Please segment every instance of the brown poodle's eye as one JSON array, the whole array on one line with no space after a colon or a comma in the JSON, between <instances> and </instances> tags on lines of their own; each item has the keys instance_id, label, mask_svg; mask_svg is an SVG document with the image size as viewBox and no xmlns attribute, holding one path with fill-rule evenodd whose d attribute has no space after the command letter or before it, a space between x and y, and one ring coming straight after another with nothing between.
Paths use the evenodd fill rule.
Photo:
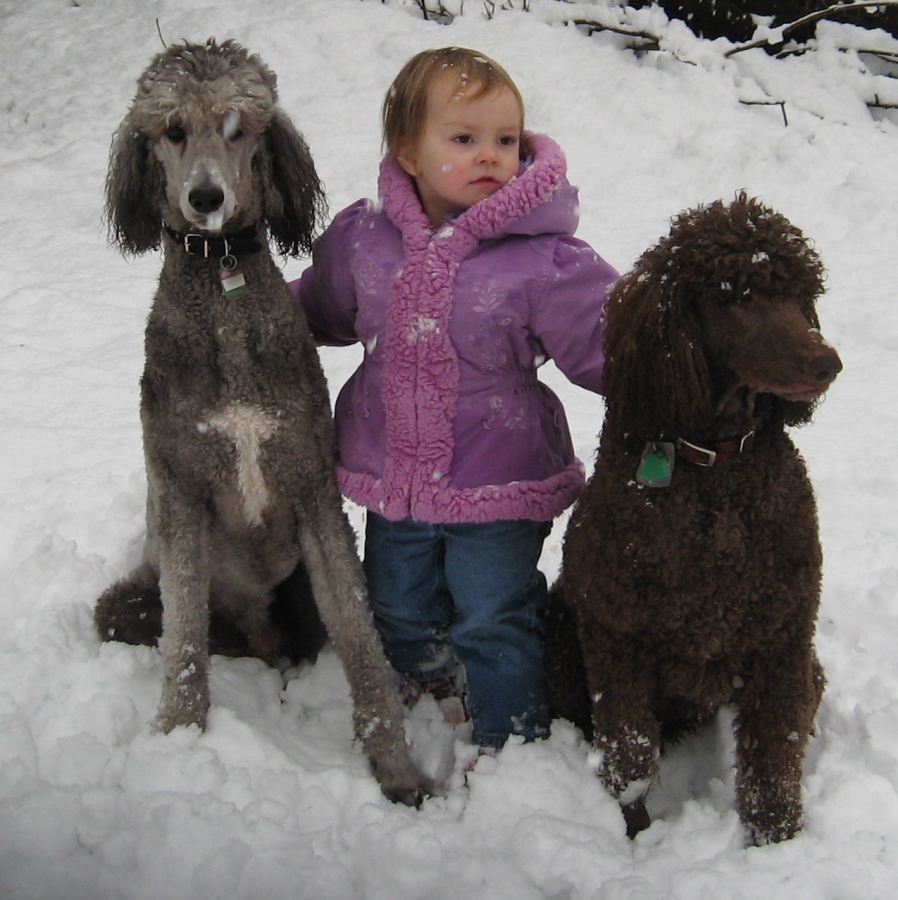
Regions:
<instances>
[{"instance_id":1,"label":"brown poodle's eye","mask_svg":"<svg viewBox=\"0 0 898 900\"><path fill-rule=\"evenodd\" d=\"M180 144L184 142L186 138L186 134L182 126L178 125L170 126L165 133L166 138L175 144Z\"/></svg>"}]
</instances>

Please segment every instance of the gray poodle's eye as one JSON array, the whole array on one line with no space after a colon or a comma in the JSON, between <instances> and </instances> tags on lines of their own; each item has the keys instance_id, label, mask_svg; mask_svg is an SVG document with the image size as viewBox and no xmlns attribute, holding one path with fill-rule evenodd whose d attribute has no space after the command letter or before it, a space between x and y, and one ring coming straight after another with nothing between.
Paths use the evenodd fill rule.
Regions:
<instances>
[{"instance_id":1,"label":"gray poodle's eye","mask_svg":"<svg viewBox=\"0 0 898 900\"><path fill-rule=\"evenodd\" d=\"M165 135L167 139L176 144L183 143L186 139L186 134L182 126L178 125L173 125L166 130Z\"/></svg>"},{"instance_id":2,"label":"gray poodle's eye","mask_svg":"<svg viewBox=\"0 0 898 900\"><path fill-rule=\"evenodd\" d=\"M226 140L231 142L240 140L244 136L244 132L240 126L240 115L235 111L231 111L224 119L222 126L222 132L223 136Z\"/></svg>"}]
</instances>

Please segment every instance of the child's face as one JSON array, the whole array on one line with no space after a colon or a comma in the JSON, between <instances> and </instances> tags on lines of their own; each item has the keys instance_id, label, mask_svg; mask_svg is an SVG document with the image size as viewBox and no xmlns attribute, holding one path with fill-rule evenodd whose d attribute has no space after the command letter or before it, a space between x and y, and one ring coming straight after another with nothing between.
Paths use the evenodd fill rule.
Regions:
<instances>
[{"instance_id":1,"label":"child's face","mask_svg":"<svg viewBox=\"0 0 898 900\"><path fill-rule=\"evenodd\" d=\"M417 145L400 154L400 164L415 179L425 212L434 226L439 225L455 214L490 196L517 174L519 168L522 114L519 102L511 90L501 87L475 98L471 98L472 89L460 87L453 73L437 78L429 89L424 127Z\"/></svg>"}]
</instances>

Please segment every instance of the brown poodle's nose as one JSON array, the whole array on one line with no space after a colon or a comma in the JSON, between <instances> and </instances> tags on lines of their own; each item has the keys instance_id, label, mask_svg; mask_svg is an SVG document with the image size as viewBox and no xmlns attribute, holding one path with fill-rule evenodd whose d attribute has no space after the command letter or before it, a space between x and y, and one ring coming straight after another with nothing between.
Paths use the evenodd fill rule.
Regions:
<instances>
[{"instance_id":1,"label":"brown poodle's nose","mask_svg":"<svg viewBox=\"0 0 898 900\"><path fill-rule=\"evenodd\" d=\"M224 201L224 192L219 186L207 186L203 187L194 188L190 191L188 199L191 206L198 214L207 215L221 208Z\"/></svg>"},{"instance_id":2,"label":"brown poodle's nose","mask_svg":"<svg viewBox=\"0 0 898 900\"><path fill-rule=\"evenodd\" d=\"M839 357L836 353L829 353L818 357L811 361L811 370L818 382L822 385L827 385L832 382L841 370L843 366Z\"/></svg>"}]
</instances>

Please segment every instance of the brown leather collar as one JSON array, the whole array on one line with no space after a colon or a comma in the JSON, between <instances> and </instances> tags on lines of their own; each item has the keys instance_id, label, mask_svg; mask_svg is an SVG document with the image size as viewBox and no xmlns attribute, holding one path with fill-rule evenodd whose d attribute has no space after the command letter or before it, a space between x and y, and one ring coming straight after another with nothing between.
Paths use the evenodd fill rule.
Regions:
<instances>
[{"instance_id":1,"label":"brown leather collar","mask_svg":"<svg viewBox=\"0 0 898 900\"><path fill-rule=\"evenodd\" d=\"M755 433L753 430L744 436L711 443L707 447L692 443L680 438L675 441L676 448L682 457L697 465L704 467L712 467L717 463L724 462L733 456L746 452L753 443Z\"/></svg>"}]
</instances>

